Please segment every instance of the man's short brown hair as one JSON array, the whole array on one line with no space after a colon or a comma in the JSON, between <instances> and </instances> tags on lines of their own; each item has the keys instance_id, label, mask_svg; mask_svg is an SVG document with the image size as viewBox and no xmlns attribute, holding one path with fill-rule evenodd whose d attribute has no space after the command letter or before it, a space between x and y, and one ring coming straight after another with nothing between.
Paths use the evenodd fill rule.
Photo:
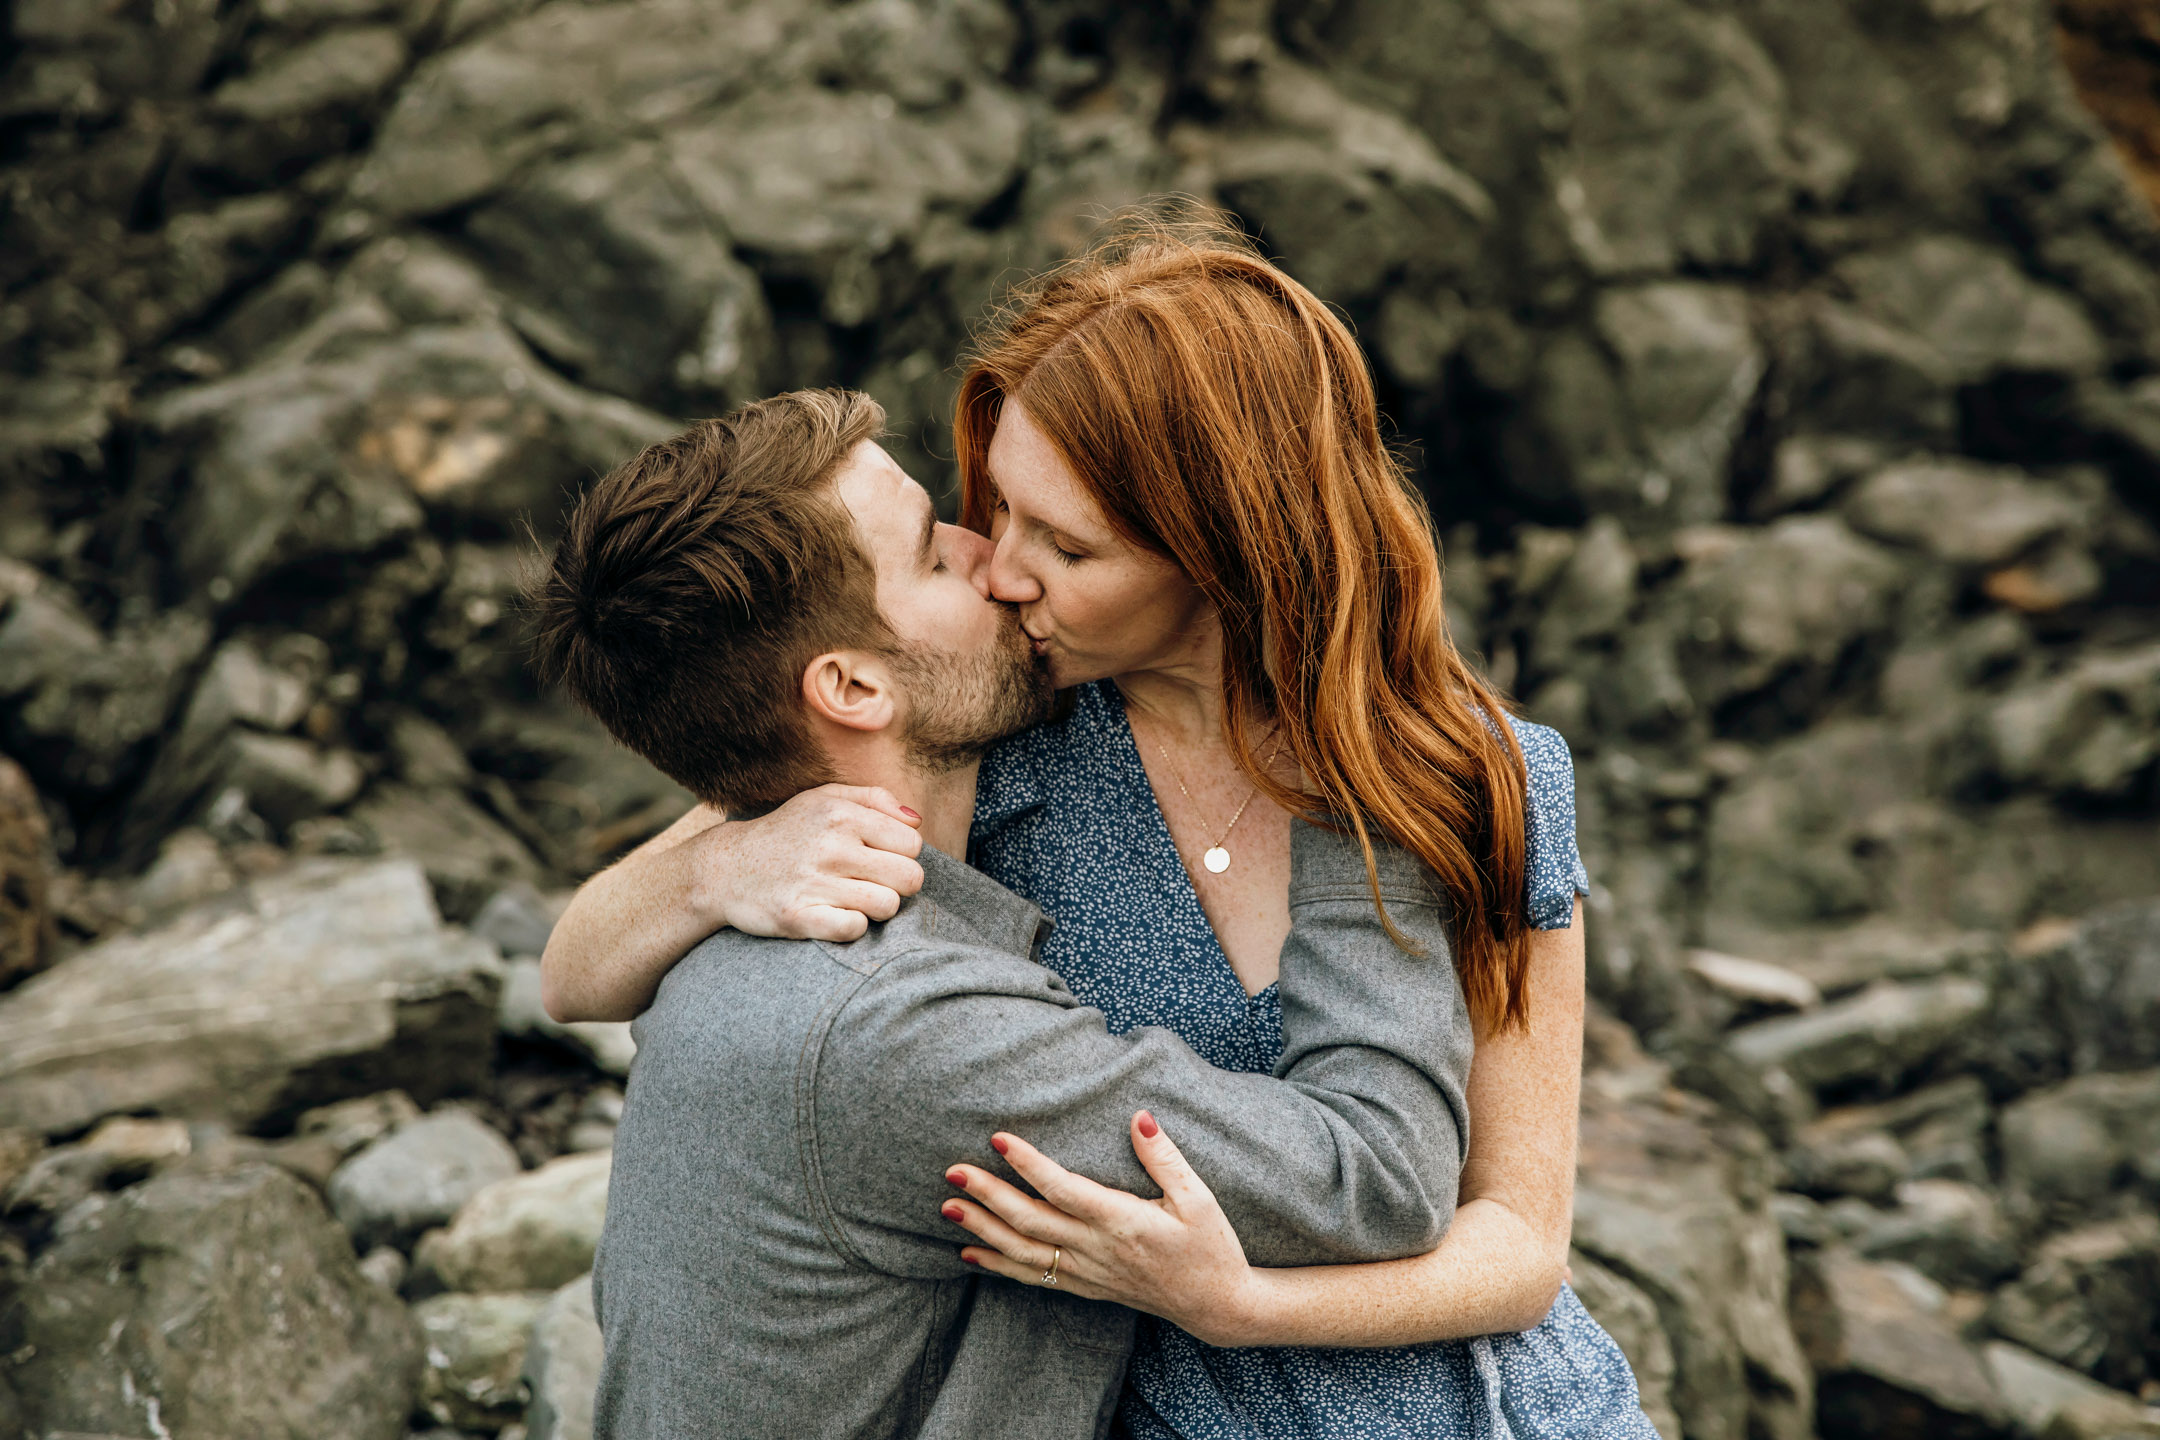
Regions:
<instances>
[{"instance_id":1,"label":"man's short brown hair","mask_svg":"<svg viewBox=\"0 0 2160 1440\"><path fill-rule=\"evenodd\" d=\"M736 814L760 813L833 776L808 726L799 689L804 666L820 652L851 647L890 651L894 639L877 606L875 568L831 482L855 446L882 433L885 415L877 402L858 392L807 389L759 401L655 444L593 485L574 507L550 565L533 590L536 668L545 682L560 685L618 739L705 801Z\"/></svg>"}]
</instances>

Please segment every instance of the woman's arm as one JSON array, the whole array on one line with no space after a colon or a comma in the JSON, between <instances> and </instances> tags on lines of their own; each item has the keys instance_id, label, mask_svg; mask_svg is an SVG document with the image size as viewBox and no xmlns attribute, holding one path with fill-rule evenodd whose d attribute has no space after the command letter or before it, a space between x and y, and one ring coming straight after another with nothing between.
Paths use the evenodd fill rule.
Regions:
<instances>
[{"instance_id":1,"label":"woman's arm","mask_svg":"<svg viewBox=\"0 0 2160 1440\"><path fill-rule=\"evenodd\" d=\"M706 936L728 925L752 934L843 941L859 938L871 920L886 920L921 884L919 820L883 789L829 785L799 794L763 818L732 822L710 806L700 805L580 887L549 937L542 959L542 1005L559 1022L629 1020L645 1010L669 968Z\"/></svg>"},{"instance_id":2,"label":"woman's arm","mask_svg":"<svg viewBox=\"0 0 2160 1440\"><path fill-rule=\"evenodd\" d=\"M1364 1265L1251 1271L1252 1283L1234 1302L1220 1344L1387 1347L1531 1329L1544 1319L1565 1280L1572 1225L1585 990L1582 906L1578 900L1571 928L1530 932L1530 1028L1479 1035L1468 1086L1471 1139L1455 1220L1438 1248L1423 1257Z\"/></svg>"},{"instance_id":3,"label":"woman's arm","mask_svg":"<svg viewBox=\"0 0 2160 1440\"><path fill-rule=\"evenodd\" d=\"M1137 1150L1166 1193L1165 1201L1147 1201L1117 1192L1088 1193L1085 1213L1056 1216L1060 1238L1084 1232L1060 1262L1064 1288L1162 1315L1211 1345L1387 1347L1533 1328L1549 1312L1566 1272L1572 1215L1584 1000L1582 917L1578 902L1572 928L1531 932L1529 1029L1479 1035L1467 1091L1471 1140L1454 1221L1438 1248L1424 1256L1391 1262L1273 1270L1252 1268L1203 1184L1183 1182L1173 1200L1170 1186L1185 1168L1167 1139L1136 1128ZM986 1243L964 1249L962 1257L1017 1280L1038 1281L1046 1207L1014 1189L970 1185L971 1205L957 1207L961 1225ZM1016 1146L1010 1161L1041 1195L1081 1195L1055 1163Z\"/></svg>"}]
</instances>

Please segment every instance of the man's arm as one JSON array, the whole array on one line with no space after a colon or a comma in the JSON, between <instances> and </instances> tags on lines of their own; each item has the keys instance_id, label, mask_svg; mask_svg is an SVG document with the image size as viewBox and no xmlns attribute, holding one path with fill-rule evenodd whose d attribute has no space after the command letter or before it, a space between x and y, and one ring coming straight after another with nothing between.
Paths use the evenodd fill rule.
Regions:
<instances>
[{"instance_id":1,"label":"man's arm","mask_svg":"<svg viewBox=\"0 0 2160 1440\"><path fill-rule=\"evenodd\" d=\"M1389 916L1423 953L1399 949L1379 926L1355 844L1300 824L1293 842L1292 935L1283 952L1285 1052L1280 1078L1214 1070L1169 1032L1151 1027L1115 1037L1042 967L979 950L923 951L887 962L838 1015L815 1058L813 1186L838 1237L871 1265L901 1274L952 1275L964 1233L941 1217L945 1169L963 1159L1010 1176L987 1142L994 1130L1015 1131L1076 1172L1120 1189L1157 1194L1129 1147L1127 1126L1135 1110L1150 1109L1216 1193L1256 1265L1328 1264L1397 1257L1430 1250L1451 1218L1463 1155L1464 1081L1471 1037L1435 899L1416 864L1393 850L1382 853Z\"/></svg>"}]
</instances>

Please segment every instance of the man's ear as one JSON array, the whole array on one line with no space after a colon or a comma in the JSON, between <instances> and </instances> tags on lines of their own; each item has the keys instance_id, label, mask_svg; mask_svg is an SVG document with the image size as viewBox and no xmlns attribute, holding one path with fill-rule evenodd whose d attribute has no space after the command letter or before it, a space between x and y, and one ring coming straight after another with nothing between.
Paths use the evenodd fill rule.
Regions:
<instances>
[{"instance_id":1,"label":"man's ear","mask_svg":"<svg viewBox=\"0 0 2160 1440\"><path fill-rule=\"evenodd\" d=\"M899 701L896 679L888 663L872 653L856 650L821 653L807 664L802 679L802 694L813 715L846 729L869 733L884 731L899 719Z\"/></svg>"}]
</instances>

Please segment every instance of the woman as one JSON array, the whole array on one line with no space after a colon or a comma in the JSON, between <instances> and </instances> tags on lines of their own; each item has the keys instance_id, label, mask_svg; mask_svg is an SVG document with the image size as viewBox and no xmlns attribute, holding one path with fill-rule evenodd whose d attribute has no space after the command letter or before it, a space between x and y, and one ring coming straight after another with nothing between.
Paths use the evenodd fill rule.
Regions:
<instances>
[{"instance_id":1,"label":"woman","mask_svg":"<svg viewBox=\"0 0 2160 1440\"><path fill-rule=\"evenodd\" d=\"M1425 518L1381 440L1369 376L1350 333L1316 298L1221 227L1137 220L1089 255L1025 289L1002 318L963 381L956 420L964 522L994 537L991 592L1014 605L1072 710L993 752L982 768L970 859L1057 920L1042 958L1117 1028L1162 1023L1222 1067L1269 1070L1281 1048L1274 965L1286 932L1290 817L1332 817L1361 836L1381 831L1417 853L1449 892L1458 971L1478 1029L1461 1208L1439 1250L1390 1264L1252 1273L1208 1203L1145 1206L1153 1224L1119 1226L1110 1197L1062 1216L970 1171L968 1189L1020 1226L963 1203L970 1259L1039 1282L1052 1236L1073 1241L1067 1284L1183 1323L1146 1322L1120 1418L1134 1436L1651 1436L1623 1358L1563 1284L1570 1221L1583 982L1569 758L1557 734L1514 722L1453 649L1443 627L1438 564ZM644 1006L665 967L714 925L848 939L919 884L909 835L887 796L829 790L742 825L697 812L586 887L558 927L545 960L548 1007L565 1018L619 1018ZM1069 1193L1022 1144L1011 1155Z\"/></svg>"}]
</instances>

